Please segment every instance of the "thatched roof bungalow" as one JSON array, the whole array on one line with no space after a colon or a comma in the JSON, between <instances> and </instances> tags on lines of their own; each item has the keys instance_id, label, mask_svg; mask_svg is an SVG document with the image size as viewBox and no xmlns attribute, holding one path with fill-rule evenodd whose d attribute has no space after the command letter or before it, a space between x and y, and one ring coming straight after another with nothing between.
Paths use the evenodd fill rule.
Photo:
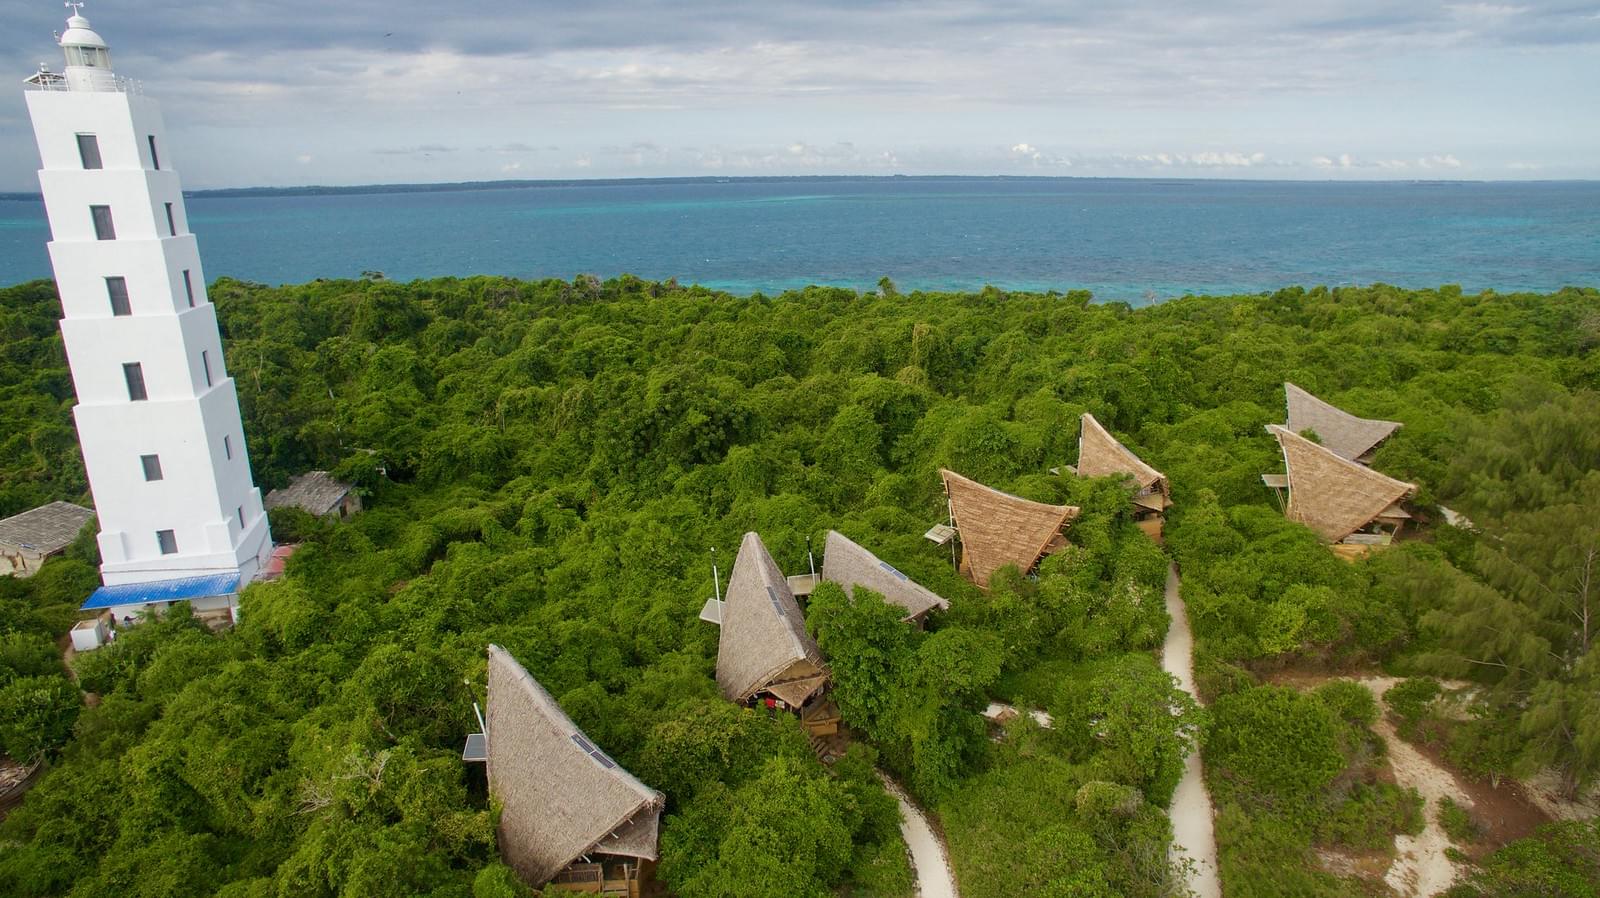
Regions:
<instances>
[{"instance_id":1,"label":"thatched roof bungalow","mask_svg":"<svg viewBox=\"0 0 1600 898\"><path fill-rule=\"evenodd\" d=\"M1107 431L1092 414L1084 413L1081 418L1079 456L1076 470L1079 476L1092 478L1126 474L1132 478L1136 487L1133 499L1135 507L1134 518L1141 528L1155 538L1160 539L1165 510L1171 505L1169 483L1165 475L1147 464Z\"/></svg>"},{"instance_id":2,"label":"thatched roof bungalow","mask_svg":"<svg viewBox=\"0 0 1600 898\"><path fill-rule=\"evenodd\" d=\"M1330 543L1349 541L1373 542L1369 539L1353 540L1357 532L1373 525L1392 525L1392 533L1374 535L1386 542L1410 516L1399 504L1416 493L1416 485L1394 479L1356 463L1281 426L1269 424L1267 429L1277 438L1283 453L1287 472L1282 481L1288 492L1287 518L1305 524Z\"/></svg>"},{"instance_id":3,"label":"thatched roof bungalow","mask_svg":"<svg viewBox=\"0 0 1600 898\"><path fill-rule=\"evenodd\" d=\"M1397 422L1361 418L1348 413L1320 399L1296 385L1286 382L1284 386L1286 398L1287 414L1286 428L1296 434L1302 434L1308 431L1315 433L1321 444L1339 457L1364 464L1369 462L1377 446L1403 425Z\"/></svg>"},{"instance_id":4,"label":"thatched roof bungalow","mask_svg":"<svg viewBox=\"0 0 1600 898\"><path fill-rule=\"evenodd\" d=\"M829 674L817 644L807 632L803 616L786 579L756 533L745 534L731 572L721 615L716 677L720 691L728 700L744 704L764 693L798 709L825 687Z\"/></svg>"},{"instance_id":5,"label":"thatched roof bungalow","mask_svg":"<svg viewBox=\"0 0 1600 898\"><path fill-rule=\"evenodd\" d=\"M852 596L855 586L862 586L880 594L889 602L900 606L906 610L905 620L919 621L932 609L946 610L949 602L912 580L906 575L838 532L830 531L826 538L822 580L841 585Z\"/></svg>"},{"instance_id":6,"label":"thatched roof bungalow","mask_svg":"<svg viewBox=\"0 0 1600 898\"><path fill-rule=\"evenodd\" d=\"M1032 570L1042 558L1065 545L1064 527L1080 513L1078 507L1052 505L1029 500L993 489L947 469L941 471L949 502L950 512L962 544L961 567L963 574L981 588L987 589L994 571L1012 563L1025 572Z\"/></svg>"},{"instance_id":7,"label":"thatched roof bungalow","mask_svg":"<svg viewBox=\"0 0 1600 898\"><path fill-rule=\"evenodd\" d=\"M659 819L666 800L663 794L645 786L594 745L570 720L547 691L505 650L493 644L488 649L487 771L490 794L502 806L497 838L506 863L535 888L555 879L560 885L638 879L638 862L656 860ZM596 856L624 859L608 868Z\"/></svg>"}]
</instances>

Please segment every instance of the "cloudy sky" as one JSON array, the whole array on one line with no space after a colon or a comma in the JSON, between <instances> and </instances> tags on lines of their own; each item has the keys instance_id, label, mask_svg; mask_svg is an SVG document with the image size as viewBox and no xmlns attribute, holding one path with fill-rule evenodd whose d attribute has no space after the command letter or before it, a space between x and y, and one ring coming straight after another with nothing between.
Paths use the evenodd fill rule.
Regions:
<instances>
[{"instance_id":1,"label":"cloudy sky","mask_svg":"<svg viewBox=\"0 0 1600 898\"><path fill-rule=\"evenodd\" d=\"M1016 174L1278 178L1598 178L1600 167L1600 0L1529 0L1501 3L1388 0L1290 0L1278 3L1042 0L976 2L601 0L470 5L417 0L93 1L84 12L112 46L114 67L162 102L187 187L447 181L483 179L805 174ZM63 26L63 10L54 0L0 0L0 68L18 78L0 97L0 190L32 190L37 163L19 82L42 61L61 64L50 33Z\"/></svg>"}]
</instances>

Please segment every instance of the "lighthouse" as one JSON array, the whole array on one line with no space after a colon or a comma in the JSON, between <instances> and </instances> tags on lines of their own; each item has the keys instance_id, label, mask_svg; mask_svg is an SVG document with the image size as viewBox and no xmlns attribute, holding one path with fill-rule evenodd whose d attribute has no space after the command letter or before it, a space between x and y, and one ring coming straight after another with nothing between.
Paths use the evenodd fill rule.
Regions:
<instances>
[{"instance_id":1,"label":"lighthouse","mask_svg":"<svg viewBox=\"0 0 1600 898\"><path fill-rule=\"evenodd\" d=\"M63 312L61 328L77 399L74 417L96 511L103 586L84 604L84 610L109 610L119 622L182 599L192 602L195 614L220 622L235 620L238 590L252 579L273 550L261 496L253 481L235 386L226 369L215 311L208 299L196 238L189 230L182 190L158 105L134 82L114 74L108 46L81 13L81 4L69 3L74 12L59 39L66 65L60 74L45 66L26 80L26 98L42 163L39 177L51 232L49 249Z\"/></svg>"}]
</instances>

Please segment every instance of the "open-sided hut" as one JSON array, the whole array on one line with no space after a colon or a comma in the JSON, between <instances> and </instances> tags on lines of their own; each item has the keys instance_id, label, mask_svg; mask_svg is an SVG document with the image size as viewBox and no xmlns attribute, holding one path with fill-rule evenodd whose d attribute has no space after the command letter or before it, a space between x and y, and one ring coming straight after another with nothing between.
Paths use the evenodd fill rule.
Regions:
<instances>
[{"instance_id":1,"label":"open-sided hut","mask_svg":"<svg viewBox=\"0 0 1600 898\"><path fill-rule=\"evenodd\" d=\"M1092 414L1084 413L1081 418L1079 456L1077 466L1077 475L1088 478L1121 475L1130 475L1135 486L1133 501L1135 522L1148 534L1157 539L1161 539L1165 511L1170 505L1170 486L1165 475L1151 467L1108 432Z\"/></svg>"},{"instance_id":2,"label":"open-sided hut","mask_svg":"<svg viewBox=\"0 0 1600 898\"><path fill-rule=\"evenodd\" d=\"M826 538L822 580L839 584L851 596L858 585L881 594L889 602L906 609L905 620L918 621L935 608L942 610L948 609L948 602L859 545L836 531L830 531Z\"/></svg>"},{"instance_id":3,"label":"open-sided hut","mask_svg":"<svg viewBox=\"0 0 1600 898\"><path fill-rule=\"evenodd\" d=\"M1284 455L1286 470L1282 483L1288 493L1287 518L1305 524L1329 542L1372 546L1388 544L1410 516L1400 505L1418 489L1415 485L1394 479L1356 463L1281 426L1268 425L1268 429L1277 439Z\"/></svg>"},{"instance_id":4,"label":"open-sided hut","mask_svg":"<svg viewBox=\"0 0 1600 898\"><path fill-rule=\"evenodd\" d=\"M1009 563L1025 572L1031 571L1042 558L1065 545L1064 527L1080 513L1078 507L1052 505L1029 500L993 489L947 469L941 471L949 501L950 511L962 545L961 572L980 587L986 589L994 572Z\"/></svg>"},{"instance_id":5,"label":"open-sided hut","mask_svg":"<svg viewBox=\"0 0 1600 898\"><path fill-rule=\"evenodd\" d=\"M1286 398L1287 414L1286 428L1296 434L1315 433L1321 444L1339 457L1364 464L1369 463L1378 445L1402 425L1396 422L1361 418L1348 413L1320 399L1296 385L1286 382L1284 386Z\"/></svg>"},{"instance_id":6,"label":"open-sided hut","mask_svg":"<svg viewBox=\"0 0 1600 898\"><path fill-rule=\"evenodd\" d=\"M76 538L83 527L96 516L93 510L62 501L56 501L43 506L0 520L0 575L28 576L36 572L48 558L62 553Z\"/></svg>"},{"instance_id":7,"label":"open-sided hut","mask_svg":"<svg viewBox=\"0 0 1600 898\"><path fill-rule=\"evenodd\" d=\"M830 675L819 648L807 631L803 617L786 579L756 533L745 533L731 573L721 615L716 677L720 691L728 699L741 704L771 698L797 710L822 692Z\"/></svg>"},{"instance_id":8,"label":"open-sided hut","mask_svg":"<svg viewBox=\"0 0 1600 898\"><path fill-rule=\"evenodd\" d=\"M502 806L497 837L504 861L534 888L549 883L566 890L638 897L641 878L657 858L657 834L665 796L641 783L593 744L570 720L547 691L505 650L493 644L488 649L487 771L490 794Z\"/></svg>"}]
</instances>

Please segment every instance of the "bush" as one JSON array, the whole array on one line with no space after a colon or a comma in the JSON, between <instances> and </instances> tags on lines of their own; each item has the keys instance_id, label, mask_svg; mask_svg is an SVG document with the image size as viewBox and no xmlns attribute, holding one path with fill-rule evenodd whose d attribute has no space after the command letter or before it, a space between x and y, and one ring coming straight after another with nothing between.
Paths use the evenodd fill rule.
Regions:
<instances>
[{"instance_id":1,"label":"bush","mask_svg":"<svg viewBox=\"0 0 1600 898\"><path fill-rule=\"evenodd\" d=\"M82 705L82 694L65 676L34 676L17 678L0 690L0 747L15 760L26 763L52 752L67 742Z\"/></svg>"},{"instance_id":2,"label":"bush","mask_svg":"<svg viewBox=\"0 0 1600 898\"><path fill-rule=\"evenodd\" d=\"M1224 774L1255 791L1280 798L1308 809L1321 790L1345 768L1345 760L1338 749L1339 723L1324 701L1285 687L1263 686L1221 697L1211 708L1212 728L1207 740L1207 756Z\"/></svg>"},{"instance_id":3,"label":"bush","mask_svg":"<svg viewBox=\"0 0 1600 898\"><path fill-rule=\"evenodd\" d=\"M1457 803L1450 796L1442 796L1438 802L1438 816L1440 825L1452 840L1460 844L1467 844L1478 841L1482 834L1482 828L1466 808Z\"/></svg>"},{"instance_id":4,"label":"bush","mask_svg":"<svg viewBox=\"0 0 1600 898\"><path fill-rule=\"evenodd\" d=\"M1423 799L1415 789L1402 789L1392 784L1381 783L1357 785L1346 799L1319 822L1317 829L1318 841L1346 846L1360 850L1378 850L1390 845L1397 833L1417 835L1424 829Z\"/></svg>"},{"instance_id":5,"label":"bush","mask_svg":"<svg viewBox=\"0 0 1600 898\"><path fill-rule=\"evenodd\" d=\"M1420 736L1422 724L1429 715L1430 705L1441 695L1441 687L1437 680L1427 677L1406 679L1392 687L1384 694L1384 702L1399 721L1398 732L1407 739L1416 739Z\"/></svg>"}]
</instances>

